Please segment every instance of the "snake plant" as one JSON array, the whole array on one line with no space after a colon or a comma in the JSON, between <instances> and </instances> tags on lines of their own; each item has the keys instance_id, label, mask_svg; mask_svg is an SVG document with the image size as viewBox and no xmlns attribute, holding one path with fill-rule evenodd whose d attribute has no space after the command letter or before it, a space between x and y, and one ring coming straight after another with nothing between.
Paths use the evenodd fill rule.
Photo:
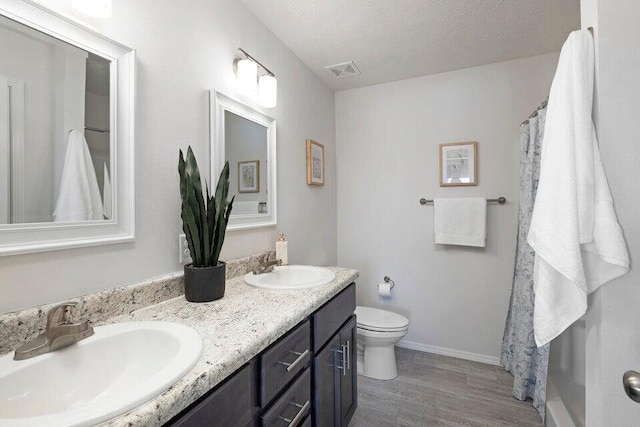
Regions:
<instances>
[{"instance_id":1,"label":"snake plant","mask_svg":"<svg viewBox=\"0 0 640 427\"><path fill-rule=\"evenodd\" d=\"M183 228L189 248L194 267L212 267L218 264L220 252L222 248L229 218L235 196L228 202L227 198L229 189L229 162L225 163L217 184L215 195L210 194L208 186L205 179L206 192L203 196L200 174L197 163L190 145L185 158L181 149L178 168L180 177L180 190L182 203L181 214Z\"/></svg>"}]
</instances>

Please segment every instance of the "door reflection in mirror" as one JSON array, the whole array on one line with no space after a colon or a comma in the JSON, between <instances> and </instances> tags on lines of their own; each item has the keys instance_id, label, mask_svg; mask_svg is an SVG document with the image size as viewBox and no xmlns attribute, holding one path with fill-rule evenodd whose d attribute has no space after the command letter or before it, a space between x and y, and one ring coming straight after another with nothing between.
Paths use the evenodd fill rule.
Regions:
<instances>
[{"instance_id":1,"label":"door reflection in mirror","mask_svg":"<svg viewBox=\"0 0 640 427\"><path fill-rule=\"evenodd\" d=\"M0 224L40 223L97 220L105 220L111 218L112 192L109 177L113 176L111 161L111 61L4 17L0 16Z\"/></svg>"}]
</instances>

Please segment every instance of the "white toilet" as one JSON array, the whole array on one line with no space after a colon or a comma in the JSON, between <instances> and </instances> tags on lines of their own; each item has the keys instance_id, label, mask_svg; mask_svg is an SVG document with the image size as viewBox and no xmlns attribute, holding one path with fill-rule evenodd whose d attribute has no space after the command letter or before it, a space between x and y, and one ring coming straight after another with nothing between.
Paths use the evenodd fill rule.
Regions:
<instances>
[{"instance_id":1,"label":"white toilet","mask_svg":"<svg viewBox=\"0 0 640 427\"><path fill-rule=\"evenodd\" d=\"M394 347L408 332L409 320L405 317L396 313L374 308L358 306L356 310L357 322L357 351L358 373L371 378L385 380L392 379L397 376L397 371Z\"/></svg>"}]
</instances>

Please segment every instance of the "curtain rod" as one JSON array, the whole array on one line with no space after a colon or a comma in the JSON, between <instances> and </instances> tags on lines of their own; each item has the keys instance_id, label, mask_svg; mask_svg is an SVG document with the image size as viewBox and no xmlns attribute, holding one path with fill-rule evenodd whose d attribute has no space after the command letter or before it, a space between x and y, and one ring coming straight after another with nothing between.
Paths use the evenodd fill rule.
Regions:
<instances>
[{"instance_id":1,"label":"curtain rod","mask_svg":"<svg viewBox=\"0 0 640 427\"><path fill-rule=\"evenodd\" d=\"M526 120L522 122L520 126L523 126L528 123L530 119L535 117L538 115L538 111L542 110L543 109L547 106L548 102L548 96L541 104L540 106L536 108L536 109Z\"/></svg>"}]
</instances>

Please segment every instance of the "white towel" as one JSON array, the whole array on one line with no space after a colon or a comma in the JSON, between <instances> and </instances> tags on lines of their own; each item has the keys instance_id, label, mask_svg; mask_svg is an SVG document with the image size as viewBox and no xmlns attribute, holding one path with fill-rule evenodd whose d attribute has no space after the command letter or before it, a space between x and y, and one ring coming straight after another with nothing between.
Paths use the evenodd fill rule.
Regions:
<instances>
[{"instance_id":1,"label":"white towel","mask_svg":"<svg viewBox=\"0 0 640 427\"><path fill-rule=\"evenodd\" d=\"M434 199L434 216L435 222L434 227L436 244L442 244L484 247L486 240L486 198L480 197L475 198L438 198Z\"/></svg>"},{"instance_id":2,"label":"white towel","mask_svg":"<svg viewBox=\"0 0 640 427\"><path fill-rule=\"evenodd\" d=\"M572 32L562 49L557 70L552 85L547 110L544 138L542 146L540 179L527 241L536 252L534 275L535 303L534 314L534 334L537 345L541 346L549 342L585 313L587 308L587 295L609 280L624 274L629 270L629 259L623 236L614 211L613 202L602 164L592 117L594 59L593 40L588 30Z\"/></svg>"},{"instance_id":3,"label":"white towel","mask_svg":"<svg viewBox=\"0 0 640 427\"><path fill-rule=\"evenodd\" d=\"M103 199L104 213L105 219L112 219L112 190L110 180L109 171L106 162L104 162L103 185Z\"/></svg>"},{"instance_id":4,"label":"white towel","mask_svg":"<svg viewBox=\"0 0 640 427\"><path fill-rule=\"evenodd\" d=\"M76 129L69 132L65 161L53 220L57 222L68 221L97 220L103 220L103 205L90 152L83 134Z\"/></svg>"}]
</instances>

